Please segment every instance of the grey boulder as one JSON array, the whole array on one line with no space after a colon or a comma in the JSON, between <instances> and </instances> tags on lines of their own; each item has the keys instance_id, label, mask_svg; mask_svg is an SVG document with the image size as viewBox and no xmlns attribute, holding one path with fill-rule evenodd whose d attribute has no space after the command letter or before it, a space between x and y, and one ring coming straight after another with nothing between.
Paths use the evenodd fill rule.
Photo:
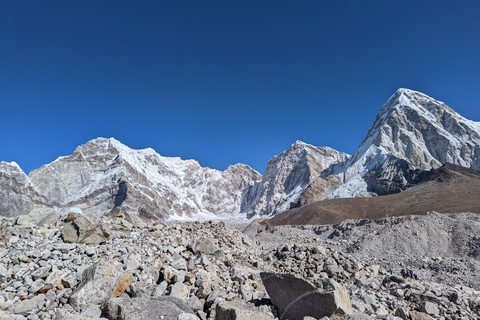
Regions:
<instances>
[{"instance_id":1,"label":"grey boulder","mask_svg":"<svg viewBox=\"0 0 480 320\"><path fill-rule=\"evenodd\" d=\"M70 304L76 311L80 311L92 304L101 304L109 298L113 293L119 278L122 272L118 264L115 260L111 260L101 259L99 262L88 268L83 273L81 282L70 298Z\"/></svg>"},{"instance_id":2,"label":"grey boulder","mask_svg":"<svg viewBox=\"0 0 480 320\"><path fill-rule=\"evenodd\" d=\"M183 318L186 318L185 313L194 316L193 312L186 303L179 299L167 296L162 297L138 298L117 298L111 299L104 303L102 307L102 316L109 319L122 320L138 319L147 320L161 319L166 320L177 320L181 314Z\"/></svg>"},{"instance_id":3,"label":"grey boulder","mask_svg":"<svg viewBox=\"0 0 480 320\"><path fill-rule=\"evenodd\" d=\"M329 317L335 314L343 315L344 314L349 315L353 314L351 301L347 290L332 279L317 279L316 287L305 281L288 274L261 273L262 280L273 304L279 310L279 320L290 319L302 319L307 316L316 318Z\"/></svg>"},{"instance_id":4,"label":"grey boulder","mask_svg":"<svg viewBox=\"0 0 480 320\"><path fill-rule=\"evenodd\" d=\"M50 226L54 225L58 217L54 209L45 207L42 207L31 210L27 215L23 215L19 216L17 220L17 224L23 226L34 226L39 227Z\"/></svg>"},{"instance_id":5,"label":"grey boulder","mask_svg":"<svg viewBox=\"0 0 480 320\"><path fill-rule=\"evenodd\" d=\"M37 312L42 308L45 300L45 295L41 294L30 299L24 300L15 304L14 311L15 313L19 314L23 314Z\"/></svg>"},{"instance_id":6,"label":"grey boulder","mask_svg":"<svg viewBox=\"0 0 480 320\"><path fill-rule=\"evenodd\" d=\"M83 244L97 245L104 242L108 240L110 236L110 230L105 226L103 224L97 225L93 223L85 217L79 214L74 213L70 213L66 219L67 223L61 230L62 237L65 242L73 243L77 242Z\"/></svg>"},{"instance_id":7,"label":"grey boulder","mask_svg":"<svg viewBox=\"0 0 480 320\"><path fill-rule=\"evenodd\" d=\"M273 320L274 318L271 314L267 314L261 311L255 310L254 308L232 301L222 301L217 304L216 311L216 315L215 320L249 320L253 319L258 320Z\"/></svg>"}]
</instances>

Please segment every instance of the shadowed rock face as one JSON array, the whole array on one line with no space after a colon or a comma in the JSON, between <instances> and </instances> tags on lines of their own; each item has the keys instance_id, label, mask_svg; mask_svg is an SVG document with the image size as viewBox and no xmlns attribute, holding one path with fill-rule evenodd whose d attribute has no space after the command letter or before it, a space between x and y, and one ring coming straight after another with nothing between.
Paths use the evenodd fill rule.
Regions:
<instances>
[{"instance_id":1,"label":"shadowed rock face","mask_svg":"<svg viewBox=\"0 0 480 320\"><path fill-rule=\"evenodd\" d=\"M117 207L121 206L124 201L127 197L127 193L128 189L127 185L125 181L121 181L119 184L117 193L114 200L114 206Z\"/></svg>"},{"instance_id":2,"label":"shadowed rock face","mask_svg":"<svg viewBox=\"0 0 480 320\"><path fill-rule=\"evenodd\" d=\"M364 179L368 182L369 191L370 191L378 195L385 195L398 193L407 189L419 183L423 179L429 175L431 171L417 169L413 169L406 160L396 158L392 156L382 166L375 170L368 172L364 175Z\"/></svg>"}]
</instances>

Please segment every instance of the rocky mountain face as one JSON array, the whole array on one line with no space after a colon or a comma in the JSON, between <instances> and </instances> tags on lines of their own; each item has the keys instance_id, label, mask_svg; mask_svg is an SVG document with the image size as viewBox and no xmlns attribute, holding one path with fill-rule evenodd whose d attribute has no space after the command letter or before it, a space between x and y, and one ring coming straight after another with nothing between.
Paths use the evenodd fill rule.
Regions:
<instances>
[{"instance_id":1,"label":"rocky mountain face","mask_svg":"<svg viewBox=\"0 0 480 320\"><path fill-rule=\"evenodd\" d=\"M6 162L0 162L0 215L10 217L27 214L37 206L46 206L47 200L40 193L29 178L27 176L15 162L8 163Z\"/></svg>"},{"instance_id":2,"label":"rocky mountain face","mask_svg":"<svg viewBox=\"0 0 480 320\"><path fill-rule=\"evenodd\" d=\"M31 172L28 178L17 165L17 175L25 177L23 180L45 198L50 206L63 210L78 208L90 217L108 214L126 213L130 219L155 217L164 219L199 220L222 218L241 220L258 215L274 215L289 208L314 180L322 180L324 190L333 189L338 185L338 180L319 178L320 174L331 165L348 159L348 155L326 147L316 147L297 141L287 150L271 159L263 176L246 165L238 164L221 171L201 167L197 161L159 156L153 149L133 150L114 139L98 138L78 147L72 155L59 158L53 162ZM23 197L33 204L31 194L27 192ZM22 193L22 183L17 183L17 192ZM11 215L18 215L21 211L13 210ZM11 206L7 200L5 206Z\"/></svg>"},{"instance_id":3,"label":"rocky mountain face","mask_svg":"<svg viewBox=\"0 0 480 320\"><path fill-rule=\"evenodd\" d=\"M328 147L315 147L297 140L289 149L274 157L268 162L266 170L262 177L262 180L244 191L241 211L246 212L249 217L256 215L274 215L290 208L291 204L296 201L309 185L321 175L324 170L335 164L343 162L347 160L349 155L335 150ZM324 190L337 185L334 181L328 182L322 178Z\"/></svg>"},{"instance_id":4,"label":"rocky mountain face","mask_svg":"<svg viewBox=\"0 0 480 320\"><path fill-rule=\"evenodd\" d=\"M478 170L480 166L480 123L468 120L458 114L443 103L416 91L405 89L399 89L382 108L366 138L348 161L331 167L328 171L324 173L324 177L335 177L343 182L329 197L336 198L367 196L372 194L383 195L401 191L415 184L423 177L421 172L437 168L447 162Z\"/></svg>"},{"instance_id":5,"label":"rocky mountain face","mask_svg":"<svg viewBox=\"0 0 480 320\"><path fill-rule=\"evenodd\" d=\"M189 219L193 216L200 220L223 215L233 216L240 212L243 191L261 179L261 175L249 167L241 164L230 166L225 172L201 167L197 161L177 158L162 157L152 149L133 150L114 139L98 138L78 147L71 156L63 157L30 173L29 177L34 185L49 199L51 204L61 208L78 207L88 215L97 215L127 213L133 219L137 217L151 217L168 218L173 217Z\"/></svg>"}]
</instances>

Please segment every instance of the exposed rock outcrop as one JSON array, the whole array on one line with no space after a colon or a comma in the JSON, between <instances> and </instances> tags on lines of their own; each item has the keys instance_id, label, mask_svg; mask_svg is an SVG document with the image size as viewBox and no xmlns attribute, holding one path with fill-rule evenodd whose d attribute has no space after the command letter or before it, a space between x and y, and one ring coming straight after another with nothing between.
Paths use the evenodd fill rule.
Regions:
<instances>
[{"instance_id":1,"label":"exposed rock outcrop","mask_svg":"<svg viewBox=\"0 0 480 320\"><path fill-rule=\"evenodd\" d=\"M62 239L63 237L64 242L71 243L77 242L83 244L90 244L97 245L106 241L110 236L110 230L103 224L96 224L92 223L89 219L79 214L75 213L70 213L66 219L67 224L61 229Z\"/></svg>"}]
</instances>

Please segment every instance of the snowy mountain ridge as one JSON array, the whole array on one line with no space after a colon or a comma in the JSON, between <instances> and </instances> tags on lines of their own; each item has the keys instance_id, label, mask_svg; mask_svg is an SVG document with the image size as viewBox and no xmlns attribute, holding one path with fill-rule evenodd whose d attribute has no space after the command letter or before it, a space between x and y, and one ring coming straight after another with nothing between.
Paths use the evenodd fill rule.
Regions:
<instances>
[{"instance_id":1,"label":"snowy mountain ridge","mask_svg":"<svg viewBox=\"0 0 480 320\"><path fill-rule=\"evenodd\" d=\"M465 119L443 103L419 92L407 89L398 89L381 109L366 137L352 156L328 147L316 147L298 140L286 150L270 159L263 175L246 165L238 164L221 171L203 167L195 160L183 160L177 157L163 157L152 149L134 150L114 139L98 138L76 148L72 155L60 157L53 162L31 172L28 177L15 163L0 163L0 215L14 216L27 213L37 206L48 206L67 211L75 208L91 216L125 213L133 220L154 217L164 219L191 220L225 219L238 221L258 217L271 217L288 209L324 199L352 197L366 197L400 192L419 182L430 171L448 162L480 171L480 123Z\"/></svg>"},{"instance_id":2,"label":"snowy mountain ridge","mask_svg":"<svg viewBox=\"0 0 480 320\"><path fill-rule=\"evenodd\" d=\"M241 191L261 178L259 173L247 166L239 164L231 166L224 171L201 167L197 161L160 156L153 149L133 150L114 139L98 138L78 147L71 156L61 158L30 173L31 180L52 200L54 205L62 207L68 206L78 207L87 212L95 211L101 214L127 212L147 216L167 218L172 217L190 217L195 214L199 218L225 214L235 214L239 212L241 201Z\"/></svg>"}]
</instances>

